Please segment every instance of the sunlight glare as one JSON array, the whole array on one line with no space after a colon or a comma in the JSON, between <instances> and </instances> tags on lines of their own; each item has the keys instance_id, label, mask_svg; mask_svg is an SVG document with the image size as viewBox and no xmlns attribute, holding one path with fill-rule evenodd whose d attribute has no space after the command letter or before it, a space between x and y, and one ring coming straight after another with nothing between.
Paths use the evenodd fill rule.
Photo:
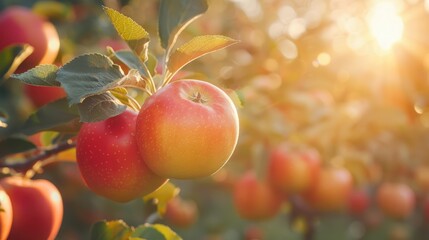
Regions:
<instances>
[{"instance_id":1,"label":"sunlight glare","mask_svg":"<svg viewBox=\"0 0 429 240\"><path fill-rule=\"evenodd\" d=\"M383 50L387 50L402 38L403 28L403 22L401 18L397 13L397 8L393 1L384 1L376 4L372 10L369 15L369 24L371 32L379 45Z\"/></svg>"}]
</instances>

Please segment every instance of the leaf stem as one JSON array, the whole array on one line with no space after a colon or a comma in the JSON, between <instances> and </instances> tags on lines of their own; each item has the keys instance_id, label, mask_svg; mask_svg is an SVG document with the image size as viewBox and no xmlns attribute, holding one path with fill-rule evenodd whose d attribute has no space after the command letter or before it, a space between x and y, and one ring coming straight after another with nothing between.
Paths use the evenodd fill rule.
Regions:
<instances>
[{"instance_id":1,"label":"leaf stem","mask_svg":"<svg viewBox=\"0 0 429 240\"><path fill-rule=\"evenodd\" d=\"M160 88L165 87L171 80L174 76L174 74L173 74L167 69L165 74L163 82Z\"/></svg>"},{"instance_id":2,"label":"leaf stem","mask_svg":"<svg viewBox=\"0 0 429 240\"><path fill-rule=\"evenodd\" d=\"M130 96L128 96L128 98L131 103L129 106L135 110L138 111L140 111L141 107L139 103L138 104L137 100Z\"/></svg>"},{"instance_id":3,"label":"leaf stem","mask_svg":"<svg viewBox=\"0 0 429 240\"><path fill-rule=\"evenodd\" d=\"M145 70L148 74L148 81L147 81L150 88L151 89L149 89L151 93L150 95L151 95L157 91L157 89L153 78L152 75L149 70L147 66L143 61L142 64Z\"/></svg>"}]
</instances>

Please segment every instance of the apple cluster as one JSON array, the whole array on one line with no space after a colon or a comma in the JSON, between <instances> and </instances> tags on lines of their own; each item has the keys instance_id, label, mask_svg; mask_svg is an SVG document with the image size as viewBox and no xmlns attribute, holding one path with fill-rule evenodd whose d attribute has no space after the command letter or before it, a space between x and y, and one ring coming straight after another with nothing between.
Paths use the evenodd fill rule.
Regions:
<instances>
[{"instance_id":1,"label":"apple cluster","mask_svg":"<svg viewBox=\"0 0 429 240\"><path fill-rule=\"evenodd\" d=\"M237 143L239 126L237 112L234 105L228 96L220 89L214 85L203 81L186 79L173 82L162 88L146 100L138 113L131 110L127 110L121 114L103 121L83 124L78 134L76 150L77 162L83 178L90 189L100 195L118 202L126 202L145 195L155 190L164 184L169 178L182 179L191 179L207 177L219 170L228 160L232 154Z\"/></svg>"}]
</instances>

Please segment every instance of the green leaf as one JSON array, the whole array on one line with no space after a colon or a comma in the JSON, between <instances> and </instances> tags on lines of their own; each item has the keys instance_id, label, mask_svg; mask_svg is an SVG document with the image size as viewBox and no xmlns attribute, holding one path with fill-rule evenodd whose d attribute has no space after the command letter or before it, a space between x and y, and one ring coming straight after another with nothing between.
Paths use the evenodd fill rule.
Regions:
<instances>
[{"instance_id":1,"label":"green leaf","mask_svg":"<svg viewBox=\"0 0 429 240\"><path fill-rule=\"evenodd\" d=\"M85 99L82 103L78 104L78 107L82 122L94 122L101 121L108 118L118 115L126 110L126 106L123 104L110 93L103 93L103 94L91 96Z\"/></svg>"},{"instance_id":2,"label":"green leaf","mask_svg":"<svg viewBox=\"0 0 429 240\"><path fill-rule=\"evenodd\" d=\"M161 46L166 50L169 46L173 46L178 36L182 30L194 20L208 10L208 5L206 0L161 0L160 4L159 17L159 34L161 42Z\"/></svg>"},{"instance_id":3,"label":"green leaf","mask_svg":"<svg viewBox=\"0 0 429 240\"><path fill-rule=\"evenodd\" d=\"M148 57L148 59L145 64L146 64L149 71L152 77L153 76L156 74L156 69L158 62L156 56L152 55L154 54L149 54Z\"/></svg>"},{"instance_id":4,"label":"green leaf","mask_svg":"<svg viewBox=\"0 0 429 240\"><path fill-rule=\"evenodd\" d=\"M26 58L33 52L34 48L31 46L27 44L22 44L24 45L12 45L5 48L0 51L0 79L5 79L9 77Z\"/></svg>"},{"instance_id":5,"label":"green leaf","mask_svg":"<svg viewBox=\"0 0 429 240\"><path fill-rule=\"evenodd\" d=\"M127 106L129 106L136 111L139 111L140 107L140 105L136 102L131 100L131 98L128 94L128 93L127 89L120 87L119 87L110 91L111 94L122 103Z\"/></svg>"},{"instance_id":6,"label":"green leaf","mask_svg":"<svg viewBox=\"0 0 429 240\"><path fill-rule=\"evenodd\" d=\"M150 39L149 35L143 27L130 18L113 9L107 7L103 7L104 10L109 17L113 25L122 39L124 39L132 50L144 61L147 59L148 45Z\"/></svg>"},{"instance_id":7,"label":"green leaf","mask_svg":"<svg viewBox=\"0 0 429 240\"><path fill-rule=\"evenodd\" d=\"M148 74L142 65L142 64L138 57L134 52L127 50L121 50L117 51L114 51L112 52L117 59L126 65L131 69L135 69L138 70L141 75L148 76Z\"/></svg>"},{"instance_id":8,"label":"green leaf","mask_svg":"<svg viewBox=\"0 0 429 240\"><path fill-rule=\"evenodd\" d=\"M23 73L19 74L14 74L10 77L13 79L19 80L27 84L42 86L60 86L60 84L56 79L56 74L59 68L55 65L40 65Z\"/></svg>"},{"instance_id":9,"label":"green leaf","mask_svg":"<svg viewBox=\"0 0 429 240\"><path fill-rule=\"evenodd\" d=\"M14 154L31 150L36 148L36 146L31 142L24 138L16 137L10 137L0 141L0 158L4 157L11 154Z\"/></svg>"},{"instance_id":10,"label":"green leaf","mask_svg":"<svg viewBox=\"0 0 429 240\"><path fill-rule=\"evenodd\" d=\"M40 134L40 139L43 147L44 146L48 146L54 143L58 139L61 134L59 132L51 131L45 131Z\"/></svg>"},{"instance_id":11,"label":"green leaf","mask_svg":"<svg viewBox=\"0 0 429 240\"><path fill-rule=\"evenodd\" d=\"M128 240L132 231L132 230L124 221L120 220L115 220L117 221L104 221L98 222L92 225L91 230L91 240Z\"/></svg>"},{"instance_id":12,"label":"green leaf","mask_svg":"<svg viewBox=\"0 0 429 240\"><path fill-rule=\"evenodd\" d=\"M171 228L162 224L145 224L137 227L131 235L131 237L139 237L144 239L157 240L182 240L182 238L175 233Z\"/></svg>"},{"instance_id":13,"label":"green leaf","mask_svg":"<svg viewBox=\"0 0 429 240\"><path fill-rule=\"evenodd\" d=\"M55 128L68 123L73 120L79 117L76 106L69 107L66 98L64 98L43 106L36 112L29 116L29 117L21 128L20 132L27 135L31 135L38 132Z\"/></svg>"},{"instance_id":14,"label":"green leaf","mask_svg":"<svg viewBox=\"0 0 429 240\"><path fill-rule=\"evenodd\" d=\"M124 75L120 67L112 62L107 56L100 54L87 54L85 55L81 55L65 65L57 71L57 81L59 81L67 93L70 105L81 103L86 98L90 96L100 94L108 90L117 87L116 83L121 80Z\"/></svg>"},{"instance_id":15,"label":"green leaf","mask_svg":"<svg viewBox=\"0 0 429 240\"><path fill-rule=\"evenodd\" d=\"M198 36L192 39L180 47L171 55L168 63L168 67L170 71L174 73L178 71L187 64L192 61L198 58L207 54L224 48L234 44L238 42L238 41L225 36L219 35L206 35L202 36Z\"/></svg>"}]
</instances>

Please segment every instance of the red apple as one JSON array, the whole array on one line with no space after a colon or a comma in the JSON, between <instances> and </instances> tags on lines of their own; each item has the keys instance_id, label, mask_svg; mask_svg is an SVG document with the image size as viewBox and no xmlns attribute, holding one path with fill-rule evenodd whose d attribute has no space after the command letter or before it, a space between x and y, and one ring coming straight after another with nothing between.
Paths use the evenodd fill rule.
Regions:
<instances>
[{"instance_id":1,"label":"red apple","mask_svg":"<svg viewBox=\"0 0 429 240\"><path fill-rule=\"evenodd\" d=\"M274 217L280 211L283 199L267 182L263 181L259 181L256 176L253 172L249 171L243 175L241 179L238 180L234 189L233 194L234 205L238 213L242 218L250 220L265 220Z\"/></svg>"},{"instance_id":2,"label":"red apple","mask_svg":"<svg viewBox=\"0 0 429 240\"><path fill-rule=\"evenodd\" d=\"M309 203L313 207L317 210L322 211L334 211L343 209L346 205L349 194L352 188L353 181L350 173L346 169L340 168L325 168L327 169L322 169L316 182L305 192L303 196Z\"/></svg>"},{"instance_id":3,"label":"red apple","mask_svg":"<svg viewBox=\"0 0 429 240\"><path fill-rule=\"evenodd\" d=\"M198 211L196 203L192 201L188 200L184 200L179 197L175 197L168 202L166 210L165 217L170 223L174 225L182 228L186 228L194 224L197 219L197 215Z\"/></svg>"},{"instance_id":4,"label":"red apple","mask_svg":"<svg viewBox=\"0 0 429 240\"><path fill-rule=\"evenodd\" d=\"M302 192L310 187L310 185L316 181L320 167L320 157L317 151L313 149L298 150L296 149L290 149L287 144L282 144L275 147L271 152L269 157L268 176L270 184L278 190L287 193L298 193Z\"/></svg>"},{"instance_id":5,"label":"red apple","mask_svg":"<svg viewBox=\"0 0 429 240\"><path fill-rule=\"evenodd\" d=\"M129 110L128 110L117 116L102 121L90 123L84 123L78 133L76 151L76 158L79 169L84 180L88 187L94 192L100 195L118 202L126 202L142 196L155 190L168 180L155 174L146 166L145 159L138 154L135 136L134 136L137 113Z\"/></svg>"},{"instance_id":6,"label":"red apple","mask_svg":"<svg viewBox=\"0 0 429 240\"><path fill-rule=\"evenodd\" d=\"M66 94L63 88L59 87L39 86L37 86L25 84L23 87L25 94L31 101L35 107L39 108L44 105L46 104L62 98L66 96Z\"/></svg>"},{"instance_id":7,"label":"red apple","mask_svg":"<svg viewBox=\"0 0 429 240\"><path fill-rule=\"evenodd\" d=\"M353 189L350 193L348 197L348 211L350 214L357 215L361 215L365 212L366 212L369 207L370 201L368 194L365 190L359 189Z\"/></svg>"},{"instance_id":8,"label":"red apple","mask_svg":"<svg viewBox=\"0 0 429 240\"><path fill-rule=\"evenodd\" d=\"M136 125L136 135L140 154L150 168L157 174L167 178L190 179L206 177L214 173L224 166L232 154L237 143L239 130L238 115L234 105L230 98L220 89L209 83L196 80L180 80L168 84L146 100L139 113Z\"/></svg>"},{"instance_id":9,"label":"red apple","mask_svg":"<svg viewBox=\"0 0 429 240\"><path fill-rule=\"evenodd\" d=\"M42 179L38 180L33 180L20 177L6 177L0 181L1 184L10 198L12 204L13 220L12 227L8 239L13 240L29 239L36 240L54 240L60 228L63 216L63 205L61 196L58 190L51 182Z\"/></svg>"},{"instance_id":10,"label":"red apple","mask_svg":"<svg viewBox=\"0 0 429 240\"><path fill-rule=\"evenodd\" d=\"M40 64L49 64L53 63L59 51L60 42L58 34L53 24L43 19L34 13L29 9L23 7L13 6L6 9L0 13L0 27L1 31L0 36L0 49L13 44L30 44L34 49L33 53L19 66L16 72L19 73L23 72Z\"/></svg>"},{"instance_id":11,"label":"red apple","mask_svg":"<svg viewBox=\"0 0 429 240\"><path fill-rule=\"evenodd\" d=\"M10 199L6 192L5 191L1 186L0 188L0 210L1 208L0 215L0 240L6 240L10 232L12 224L13 216L13 211Z\"/></svg>"},{"instance_id":12,"label":"red apple","mask_svg":"<svg viewBox=\"0 0 429 240\"><path fill-rule=\"evenodd\" d=\"M406 218L411 214L414 209L415 205L415 198L414 193L411 188L407 185L402 183L392 183L386 182L381 184L377 190L376 197L377 204L380 209L384 215L394 218Z\"/></svg>"}]
</instances>

